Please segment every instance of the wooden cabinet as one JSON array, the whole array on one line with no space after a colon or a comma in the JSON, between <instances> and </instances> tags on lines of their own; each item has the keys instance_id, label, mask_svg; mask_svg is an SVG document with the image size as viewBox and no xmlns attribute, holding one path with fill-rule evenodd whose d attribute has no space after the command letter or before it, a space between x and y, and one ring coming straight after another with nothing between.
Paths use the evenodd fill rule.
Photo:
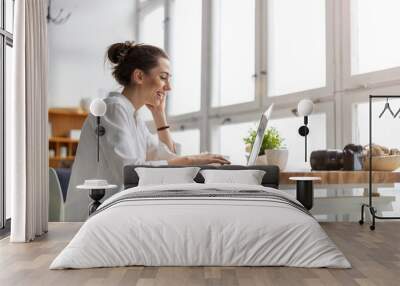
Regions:
<instances>
[{"instance_id":1,"label":"wooden cabinet","mask_svg":"<svg viewBox=\"0 0 400 286\"><path fill-rule=\"evenodd\" d=\"M50 108L48 115L51 128L51 135L49 139L49 166L55 168L64 167L68 168L71 167L74 160L79 140L77 139L70 138L70 130L80 130L88 114L89 113L85 112L78 108Z\"/></svg>"},{"instance_id":2,"label":"wooden cabinet","mask_svg":"<svg viewBox=\"0 0 400 286\"><path fill-rule=\"evenodd\" d=\"M49 137L49 150L54 150L54 156L49 156L49 166L54 168L65 167L71 167L75 157L76 151L79 141L79 140L63 137ZM63 150L65 150L65 154L63 154Z\"/></svg>"}]
</instances>

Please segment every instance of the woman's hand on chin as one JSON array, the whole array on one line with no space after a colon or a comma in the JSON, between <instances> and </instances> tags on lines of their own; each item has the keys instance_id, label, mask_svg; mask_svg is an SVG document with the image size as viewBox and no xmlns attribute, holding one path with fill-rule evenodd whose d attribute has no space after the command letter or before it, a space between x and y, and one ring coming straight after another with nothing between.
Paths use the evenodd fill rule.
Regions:
<instances>
[{"instance_id":1,"label":"woman's hand on chin","mask_svg":"<svg viewBox=\"0 0 400 286\"><path fill-rule=\"evenodd\" d=\"M167 122L165 111L165 107L163 108L159 106L149 105L151 104L146 104L147 108L151 111L156 128L162 127L168 125Z\"/></svg>"},{"instance_id":2,"label":"woman's hand on chin","mask_svg":"<svg viewBox=\"0 0 400 286\"><path fill-rule=\"evenodd\" d=\"M160 101L159 100L159 104L146 104L147 108L150 110L153 115L153 117L156 116L164 115L165 114L166 102L166 95L163 95Z\"/></svg>"},{"instance_id":3,"label":"woman's hand on chin","mask_svg":"<svg viewBox=\"0 0 400 286\"><path fill-rule=\"evenodd\" d=\"M198 165L217 164L222 164L220 165L230 164L230 161L226 160L222 155L214 154L209 154L205 153L207 154L194 155L177 157L172 159L168 160L168 164L171 165Z\"/></svg>"},{"instance_id":4,"label":"woman's hand on chin","mask_svg":"<svg viewBox=\"0 0 400 286\"><path fill-rule=\"evenodd\" d=\"M149 104L145 104L148 109L150 110L153 115L154 117L154 115L163 114L165 113L165 107L163 107L159 105L157 106Z\"/></svg>"}]
</instances>

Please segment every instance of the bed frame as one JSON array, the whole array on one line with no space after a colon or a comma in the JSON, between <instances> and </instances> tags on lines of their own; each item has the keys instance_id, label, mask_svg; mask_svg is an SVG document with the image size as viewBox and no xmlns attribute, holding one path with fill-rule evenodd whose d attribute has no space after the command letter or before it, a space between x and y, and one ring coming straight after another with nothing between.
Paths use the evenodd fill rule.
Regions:
<instances>
[{"instance_id":1,"label":"bed frame","mask_svg":"<svg viewBox=\"0 0 400 286\"><path fill-rule=\"evenodd\" d=\"M244 166L240 165L231 165L217 166L208 165L204 166L199 166L201 170L208 169L233 170L246 170L253 169L267 171L262 180L262 185L266 187L279 188L279 167L271 165ZM139 179L138 175L135 170L136 167L140 167L155 168L153 167L162 168L175 168L188 167L186 166L169 166L171 165L163 166L134 165L126 165L124 168L124 189L135 187L138 185ZM204 179L199 171L194 180L198 183L204 183Z\"/></svg>"}]
</instances>

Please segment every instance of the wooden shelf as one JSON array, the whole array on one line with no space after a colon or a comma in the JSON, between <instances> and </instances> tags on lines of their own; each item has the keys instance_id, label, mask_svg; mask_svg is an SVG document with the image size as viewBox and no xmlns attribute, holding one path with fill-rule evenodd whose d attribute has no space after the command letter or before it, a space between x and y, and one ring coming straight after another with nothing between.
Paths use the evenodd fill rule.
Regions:
<instances>
[{"instance_id":1,"label":"wooden shelf","mask_svg":"<svg viewBox=\"0 0 400 286\"><path fill-rule=\"evenodd\" d=\"M55 156L57 157L49 157L49 160L57 161L61 161L65 160L66 161L70 161L75 159L75 156L71 156L63 157Z\"/></svg>"},{"instance_id":2,"label":"wooden shelf","mask_svg":"<svg viewBox=\"0 0 400 286\"><path fill-rule=\"evenodd\" d=\"M58 115L77 116L81 116L85 117L89 114L88 113L80 108L50 108L48 112L49 112L49 116Z\"/></svg>"},{"instance_id":3,"label":"wooden shelf","mask_svg":"<svg viewBox=\"0 0 400 286\"><path fill-rule=\"evenodd\" d=\"M49 142L53 142L66 143L78 143L79 141L79 140L66 137L50 137L49 140Z\"/></svg>"},{"instance_id":4,"label":"wooden shelf","mask_svg":"<svg viewBox=\"0 0 400 286\"><path fill-rule=\"evenodd\" d=\"M88 114L88 113L79 108L49 108L48 113L49 121L51 125L51 136L56 137L61 137L68 138L70 135L70 130L77 129L81 129Z\"/></svg>"},{"instance_id":5,"label":"wooden shelf","mask_svg":"<svg viewBox=\"0 0 400 286\"><path fill-rule=\"evenodd\" d=\"M71 130L81 130L84 122L88 115L88 113L79 108L50 108L48 111L49 122L51 125L51 133L52 137L49 138L49 149L54 150L54 157L49 157L49 166L54 168L65 167L71 167L74 160L79 140L75 139L69 137ZM66 157L61 157L61 152L62 148L67 148Z\"/></svg>"}]
</instances>

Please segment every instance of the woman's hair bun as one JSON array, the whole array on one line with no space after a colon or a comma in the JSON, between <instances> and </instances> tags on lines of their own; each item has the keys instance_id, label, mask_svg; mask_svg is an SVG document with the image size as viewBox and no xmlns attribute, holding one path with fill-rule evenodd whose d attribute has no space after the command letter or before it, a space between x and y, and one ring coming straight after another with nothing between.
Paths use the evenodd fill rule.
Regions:
<instances>
[{"instance_id":1,"label":"woman's hair bun","mask_svg":"<svg viewBox=\"0 0 400 286\"><path fill-rule=\"evenodd\" d=\"M132 73L137 69L147 73L153 68L159 66L159 58L163 58L168 59L168 55L161 49L155 46L138 43L131 41L113 44L107 49L105 57L111 62L112 74L119 84L123 86L128 86L132 84Z\"/></svg>"},{"instance_id":2,"label":"woman's hair bun","mask_svg":"<svg viewBox=\"0 0 400 286\"><path fill-rule=\"evenodd\" d=\"M113 44L109 47L107 52L107 56L110 62L114 64L120 64L123 59L135 45L134 41L127 41L123 43L117 43Z\"/></svg>"}]
</instances>

